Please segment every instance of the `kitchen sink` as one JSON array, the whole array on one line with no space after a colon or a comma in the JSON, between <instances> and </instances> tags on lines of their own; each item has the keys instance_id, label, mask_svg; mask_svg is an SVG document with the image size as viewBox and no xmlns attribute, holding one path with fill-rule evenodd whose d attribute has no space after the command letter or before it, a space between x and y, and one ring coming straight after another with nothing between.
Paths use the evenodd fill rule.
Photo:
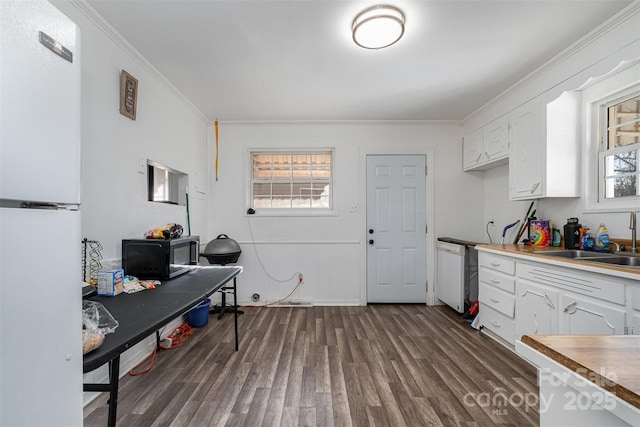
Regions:
<instances>
[{"instance_id":1,"label":"kitchen sink","mask_svg":"<svg viewBox=\"0 0 640 427\"><path fill-rule=\"evenodd\" d=\"M568 258L580 261L613 265L636 268L640 268L640 254L632 254L608 253L570 249L563 249L553 250L533 250L530 252L536 255L561 258Z\"/></svg>"},{"instance_id":2,"label":"kitchen sink","mask_svg":"<svg viewBox=\"0 0 640 427\"><path fill-rule=\"evenodd\" d=\"M640 256L616 256L615 254L611 256L602 257L586 258L583 260L591 262L602 263L631 267L640 267Z\"/></svg>"},{"instance_id":3,"label":"kitchen sink","mask_svg":"<svg viewBox=\"0 0 640 427\"><path fill-rule=\"evenodd\" d=\"M575 259L588 258L614 257L614 254L604 253L600 253L592 251L577 250L569 249L557 249L559 250L532 251L532 253L538 255L554 257L569 258Z\"/></svg>"}]
</instances>

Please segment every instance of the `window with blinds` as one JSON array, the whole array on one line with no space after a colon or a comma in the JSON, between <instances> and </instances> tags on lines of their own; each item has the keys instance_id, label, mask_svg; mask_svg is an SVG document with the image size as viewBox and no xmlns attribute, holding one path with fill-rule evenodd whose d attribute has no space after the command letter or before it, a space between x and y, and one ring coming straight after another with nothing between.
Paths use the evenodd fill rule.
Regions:
<instances>
[{"instance_id":1,"label":"window with blinds","mask_svg":"<svg viewBox=\"0 0 640 427\"><path fill-rule=\"evenodd\" d=\"M272 151L250 152L252 170L251 177L251 207L257 211L264 209L281 210L332 210L333 164L334 151L328 151L298 151L294 152Z\"/></svg>"}]
</instances>

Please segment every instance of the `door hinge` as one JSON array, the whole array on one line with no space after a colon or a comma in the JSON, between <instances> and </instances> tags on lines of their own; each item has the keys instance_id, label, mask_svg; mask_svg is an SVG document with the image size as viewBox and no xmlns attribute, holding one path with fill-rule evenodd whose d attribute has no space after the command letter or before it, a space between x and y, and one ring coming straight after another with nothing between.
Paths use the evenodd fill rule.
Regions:
<instances>
[{"instance_id":1,"label":"door hinge","mask_svg":"<svg viewBox=\"0 0 640 427\"><path fill-rule=\"evenodd\" d=\"M427 294L429 291L428 281L425 282Z\"/></svg>"},{"instance_id":2,"label":"door hinge","mask_svg":"<svg viewBox=\"0 0 640 427\"><path fill-rule=\"evenodd\" d=\"M425 176L429 175L428 174L428 167L429 166L425 165Z\"/></svg>"},{"instance_id":3,"label":"door hinge","mask_svg":"<svg viewBox=\"0 0 640 427\"><path fill-rule=\"evenodd\" d=\"M425 225L425 233L428 234L428 225Z\"/></svg>"}]
</instances>

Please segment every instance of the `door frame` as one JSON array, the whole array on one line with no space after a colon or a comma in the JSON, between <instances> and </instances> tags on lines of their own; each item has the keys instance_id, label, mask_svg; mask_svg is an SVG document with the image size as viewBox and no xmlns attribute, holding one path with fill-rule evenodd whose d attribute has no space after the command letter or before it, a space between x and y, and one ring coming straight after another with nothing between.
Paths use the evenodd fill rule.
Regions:
<instances>
[{"instance_id":1,"label":"door frame","mask_svg":"<svg viewBox=\"0 0 640 427\"><path fill-rule=\"evenodd\" d=\"M360 275L363 279L360 284L360 305L367 305L367 236L366 232L367 182L366 170L367 166L367 156L372 155L392 156L397 155L424 155L428 173L425 177L425 207L426 225L428 231L425 235L426 241L426 274L428 286L427 293L427 305L435 305L435 291L434 293L436 255L435 250L434 215L434 179L433 175L435 148L379 148L361 147L359 151L360 163L360 192L361 208L359 212L360 231L358 240L360 245Z\"/></svg>"}]
</instances>

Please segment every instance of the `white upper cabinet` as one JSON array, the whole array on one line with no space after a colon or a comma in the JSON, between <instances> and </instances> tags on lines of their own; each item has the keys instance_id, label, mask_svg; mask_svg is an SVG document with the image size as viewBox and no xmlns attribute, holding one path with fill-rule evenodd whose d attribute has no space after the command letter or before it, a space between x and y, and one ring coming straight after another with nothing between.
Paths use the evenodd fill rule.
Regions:
<instances>
[{"instance_id":1,"label":"white upper cabinet","mask_svg":"<svg viewBox=\"0 0 640 427\"><path fill-rule=\"evenodd\" d=\"M484 155L487 162L491 162L493 164L499 160L505 160L499 164L506 164L508 160L509 148L508 117L505 116L484 127Z\"/></svg>"},{"instance_id":2,"label":"white upper cabinet","mask_svg":"<svg viewBox=\"0 0 640 427\"><path fill-rule=\"evenodd\" d=\"M482 129L473 132L465 136L463 140L463 170L472 170L482 163L483 154L482 153L482 140L483 134Z\"/></svg>"},{"instance_id":3,"label":"white upper cabinet","mask_svg":"<svg viewBox=\"0 0 640 427\"><path fill-rule=\"evenodd\" d=\"M509 145L508 118L505 116L471 133L464 137L463 146L463 171L476 170L487 170L507 163L509 154Z\"/></svg>"},{"instance_id":4,"label":"white upper cabinet","mask_svg":"<svg viewBox=\"0 0 640 427\"><path fill-rule=\"evenodd\" d=\"M510 113L509 118L509 194L510 200L522 200L549 197L580 197L579 177L580 147L579 141L580 109L580 92L566 92L558 98L548 103L539 98L533 99Z\"/></svg>"}]
</instances>

